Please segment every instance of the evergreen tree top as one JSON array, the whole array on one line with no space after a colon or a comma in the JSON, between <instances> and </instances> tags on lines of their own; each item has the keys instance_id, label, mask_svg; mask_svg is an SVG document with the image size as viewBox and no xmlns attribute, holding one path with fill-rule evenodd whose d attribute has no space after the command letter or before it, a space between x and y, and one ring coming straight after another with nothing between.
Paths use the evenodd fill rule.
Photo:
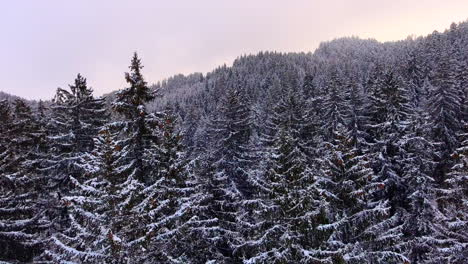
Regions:
<instances>
[{"instance_id":1,"label":"evergreen tree top","mask_svg":"<svg viewBox=\"0 0 468 264\"><path fill-rule=\"evenodd\" d=\"M69 85L70 89L71 90L73 95L77 97L78 101L80 99L92 98L92 94L93 90L92 89L87 87L87 80L79 73L78 72L77 76L74 81L74 85Z\"/></svg>"},{"instance_id":2,"label":"evergreen tree top","mask_svg":"<svg viewBox=\"0 0 468 264\"><path fill-rule=\"evenodd\" d=\"M137 52L134 52L134 54L131 61L131 65L129 67L132 71L138 74L140 74L140 68L141 70L144 66L141 64L141 60L138 56Z\"/></svg>"},{"instance_id":3,"label":"evergreen tree top","mask_svg":"<svg viewBox=\"0 0 468 264\"><path fill-rule=\"evenodd\" d=\"M122 90L117 93L117 99L114 103L115 109L119 112L128 112L128 109L124 111L124 108L128 108L130 105L134 107L139 107L155 99L156 95L147 84L142 75L140 70L143 68L141 61L136 52L135 52L131 61L131 65L129 67L131 71L125 73L125 79L131 86Z\"/></svg>"}]
</instances>

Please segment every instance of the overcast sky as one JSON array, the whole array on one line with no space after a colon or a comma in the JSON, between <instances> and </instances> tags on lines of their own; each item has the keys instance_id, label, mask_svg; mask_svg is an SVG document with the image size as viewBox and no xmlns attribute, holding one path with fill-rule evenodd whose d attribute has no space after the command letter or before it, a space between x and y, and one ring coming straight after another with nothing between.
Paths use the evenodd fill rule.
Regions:
<instances>
[{"instance_id":1,"label":"overcast sky","mask_svg":"<svg viewBox=\"0 0 468 264\"><path fill-rule=\"evenodd\" d=\"M449 27L450 23L465 21L468 17L468 0L325 0L172 0L80 0L76 1L54 0L6 0L0 2L0 90L30 99L51 99L57 87L65 87L72 82L77 73L82 73L98 95L125 87L124 74L127 70L133 51L138 52L145 66L143 73L149 83L153 83L178 73L207 72L224 63L230 64L237 56L265 50L276 51L313 51L320 42L351 35L383 41L404 39L409 35L426 35L435 30L441 31Z\"/></svg>"}]
</instances>

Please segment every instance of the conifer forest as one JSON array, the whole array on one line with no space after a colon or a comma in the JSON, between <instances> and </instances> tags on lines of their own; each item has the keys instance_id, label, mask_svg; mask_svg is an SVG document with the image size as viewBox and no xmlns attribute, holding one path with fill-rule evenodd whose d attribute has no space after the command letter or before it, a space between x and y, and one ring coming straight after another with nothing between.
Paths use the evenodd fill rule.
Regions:
<instances>
[{"instance_id":1,"label":"conifer forest","mask_svg":"<svg viewBox=\"0 0 468 264\"><path fill-rule=\"evenodd\" d=\"M43 101L32 101L1 93L0 109L0 263L224 263L397 264L468 264L468 22L453 24L445 31L406 40L382 43L374 40L352 37L323 42L314 53L263 52L238 57L231 66L221 66L206 74L177 75L155 84L149 83L144 69L145 57L129 54L129 68L123 70L127 88L97 97L84 75L78 74L67 88L58 88L54 97Z\"/></svg>"}]
</instances>

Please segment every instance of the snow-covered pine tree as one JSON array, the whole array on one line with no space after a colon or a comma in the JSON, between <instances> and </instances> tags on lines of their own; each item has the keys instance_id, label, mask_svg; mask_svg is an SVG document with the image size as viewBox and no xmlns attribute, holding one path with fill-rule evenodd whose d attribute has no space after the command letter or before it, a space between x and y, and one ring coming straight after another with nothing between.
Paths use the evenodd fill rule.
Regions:
<instances>
[{"instance_id":1,"label":"snow-covered pine tree","mask_svg":"<svg viewBox=\"0 0 468 264\"><path fill-rule=\"evenodd\" d=\"M272 155L271 166L266 174L265 187L271 189L268 198L271 202L269 210L262 213L263 227L262 232L258 232L253 244L258 248L257 254L248 260L254 263L289 263L303 260L309 257L307 249L311 249L314 244L318 244L319 236L313 226L323 219L323 205L320 200L318 191L311 170L307 166L307 158L297 145L297 139L283 129L278 132L277 145Z\"/></svg>"},{"instance_id":2,"label":"snow-covered pine tree","mask_svg":"<svg viewBox=\"0 0 468 264\"><path fill-rule=\"evenodd\" d=\"M29 262L42 251L43 247L42 233L47 227L49 223L44 217L43 197L45 185L37 171L31 169L27 164L35 156L37 149L43 147L37 122L34 118L30 107L22 100L16 99L14 103L14 110L10 112L10 105L4 101L0 103L0 111L2 115L2 123L0 127L0 243L0 260L12 261Z\"/></svg>"},{"instance_id":3,"label":"snow-covered pine tree","mask_svg":"<svg viewBox=\"0 0 468 264\"><path fill-rule=\"evenodd\" d=\"M139 221L140 211L138 207L143 199L142 193L145 188L158 180L156 177L158 168L154 166L159 150L157 139L159 133L157 129L160 120L153 114L146 112L145 104L155 99L155 92L148 86L141 73L142 65L140 59L135 52L131 60L130 71L124 75L129 86L117 92L116 98L112 104L112 108L120 115L121 119L111 123L112 128L120 130L120 134L116 143L120 153L115 163L117 176L124 178L118 193L123 196L117 205L121 213L119 231L116 235L121 239L129 256L138 256L146 254L145 238L148 222Z\"/></svg>"},{"instance_id":4,"label":"snow-covered pine tree","mask_svg":"<svg viewBox=\"0 0 468 264\"><path fill-rule=\"evenodd\" d=\"M310 154L310 148L309 144L312 138L318 134L317 128L312 124L315 120L311 119L317 117L313 114L306 110L309 105L305 100L302 90L296 87L287 87L281 89L281 94L278 95L277 101L272 107L272 112L268 119L264 120L265 124L263 133L261 135L261 141L265 148L271 147L276 144L276 139L280 127L286 127L299 139L305 143L299 147L301 147L303 152Z\"/></svg>"},{"instance_id":5,"label":"snow-covered pine tree","mask_svg":"<svg viewBox=\"0 0 468 264\"><path fill-rule=\"evenodd\" d=\"M125 208L119 207L120 202L126 199L119 191L127 187L124 184L126 178L117 171L121 148L118 144L118 132L110 125L106 125L99 131L99 136L94 139L96 148L93 152L93 163L99 168L95 175L95 179L92 183L96 191L89 194L96 195L97 199L93 211L98 218L99 227L96 231L96 236L93 243L100 253L105 256L103 259L106 263L128 263L130 256L128 255L126 245L123 240L119 237L122 232L120 223L125 222L126 220Z\"/></svg>"},{"instance_id":6,"label":"snow-covered pine tree","mask_svg":"<svg viewBox=\"0 0 468 264\"><path fill-rule=\"evenodd\" d=\"M439 249L429 256L430 259L436 260L440 263L453 263L460 264L465 262L468 258L468 222L468 129L468 124L465 124L463 129L459 136L461 143L451 156L454 162L446 177L445 183L441 189L438 197L439 207L445 217L442 228L440 227L434 232ZM434 261L429 263L436 263Z\"/></svg>"},{"instance_id":7,"label":"snow-covered pine tree","mask_svg":"<svg viewBox=\"0 0 468 264\"><path fill-rule=\"evenodd\" d=\"M265 153L268 157L264 166L263 179L258 182L259 195L264 201L255 209L256 232L252 232L243 246L244 257L246 263L288 263L315 260L307 251L320 243L317 230L313 229L323 220L325 206L321 201L317 185L317 181L309 165L306 152L307 148L306 141L301 139L301 135L306 126L306 114L302 110L299 95L295 89L285 89L286 94L279 100L269 123L267 133L263 138L267 149Z\"/></svg>"},{"instance_id":8,"label":"snow-covered pine tree","mask_svg":"<svg viewBox=\"0 0 468 264\"><path fill-rule=\"evenodd\" d=\"M117 93L115 101L112 104L112 108L123 117L123 120L113 125L120 125L123 135L123 140L119 144L123 149L123 154L122 159L125 159L127 166L122 168L130 178L140 181L142 183L146 183L150 181L149 176L149 166L150 162L147 149L152 147L155 139L153 132L156 121L153 115L146 112L145 104L155 99L155 92L148 86L141 73L142 66L141 61L136 52L135 52L131 61L130 69L130 73L125 73L125 78L130 87L121 90Z\"/></svg>"},{"instance_id":9,"label":"snow-covered pine tree","mask_svg":"<svg viewBox=\"0 0 468 264\"><path fill-rule=\"evenodd\" d=\"M419 55L417 50L409 51L408 58L406 64L404 68L403 74L405 78L405 84L408 89L408 94L409 104L414 108L419 108L423 107L427 96L429 92L425 89L424 82L426 77L426 73L421 62L419 60Z\"/></svg>"},{"instance_id":10,"label":"snow-covered pine tree","mask_svg":"<svg viewBox=\"0 0 468 264\"><path fill-rule=\"evenodd\" d=\"M372 238L376 250L380 247L380 251L384 254L388 253L388 260L384 257L374 261L391 261L391 259L397 259L402 255L394 255L402 251L397 247L402 235L402 225L401 218L403 214L406 201L406 194L407 188L402 179L402 173L401 164L398 162L404 151L401 147L399 140L405 133L408 120L409 110L407 102L407 92L402 83L401 78L391 71L387 71L376 75L378 77L373 82L368 110L369 120L368 130L372 139L370 143L370 153L372 156L372 167L376 173L371 183L378 188L373 192L369 203L372 204L371 208L378 208L382 217L379 223L372 226L366 230L365 234Z\"/></svg>"},{"instance_id":11,"label":"snow-covered pine tree","mask_svg":"<svg viewBox=\"0 0 468 264\"><path fill-rule=\"evenodd\" d=\"M435 182L433 176L435 165L434 160L435 144L431 141L427 131L427 116L423 111L417 108L413 108L414 110L410 117L409 126L406 133L400 140L400 146L404 150L399 162L402 167L402 178L407 189L405 206L406 212L403 217L402 241L399 243L404 250L406 255L411 263L425 263L431 259L430 253L436 251L441 241L437 236L441 229L442 214L438 210L436 199L436 195Z\"/></svg>"},{"instance_id":12,"label":"snow-covered pine tree","mask_svg":"<svg viewBox=\"0 0 468 264\"><path fill-rule=\"evenodd\" d=\"M192 243L200 243L193 240L193 228L198 228L198 221L194 218L197 206L200 198L194 177L189 173L185 150L181 143L182 139L180 133L176 131L176 120L171 110L167 109L161 116L161 129L158 152L151 165L157 169L151 172L155 174L150 177L155 180L142 190L139 197L139 202L132 210L138 214L137 218L138 222L146 223L145 229L141 244L146 250L145 254L133 257L134 261L142 263L188 263L195 253L191 250L195 247Z\"/></svg>"},{"instance_id":13,"label":"snow-covered pine tree","mask_svg":"<svg viewBox=\"0 0 468 264\"><path fill-rule=\"evenodd\" d=\"M445 180L445 175L447 171L451 166L449 156L454 152L458 145L457 133L459 133L461 125L460 120L460 115L461 109L460 104L461 100L459 91L457 90L457 86L455 74L455 70L451 67L458 64L452 60L446 50L442 55L437 70L433 73L432 88L430 88L430 95L428 105L428 110L433 141L438 143L439 147L437 149L439 157L437 166L434 177L437 182L441 185Z\"/></svg>"},{"instance_id":14,"label":"snow-covered pine tree","mask_svg":"<svg viewBox=\"0 0 468 264\"><path fill-rule=\"evenodd\" d=\"M32 111L33 116L35 121L35 127L34 131L33 136L38 143L34 145L34 151L30 152L30 156L28 157L28 161L23 165L27 166L30 171L40 175L40 171L43 166L41 163L45 160L47 155L49 154L48 135L48 131L47 126L49 119L48 113L48 109L44 102L40 100L35 111ZM45 177L44 175L41 176Z\"/></svg>"},{"instance_id":15,"label":"snow-covered pine tree","mask_svg":"<svg viewBox=\"0 0 468 264\"><path fill-rule=\"evenodd\" d=\"M323 112L321 117L322 121L321 134L327 139L331 138L339 123L340 124L347 124L348 120L347 116L349 112L349 106L345 100L347 96L347 92L345 85L343 85L341 80L339 80L338 73L333 72L328 83L326 93L323 99Z\"/></svg>"},{"instance_id":16,"label":"snow-covered pine tree","mask_svg":"<svg viewBox=\"0 0 468 264\"><path fill-rule=\"evenodd\" d=\"M70 91L58 88L51 109L51 117L48 124L49 136L49 145L51 152L47 160L44 161L47 167L43 170L50 178L51 187L56 191L66 193L70 188L69 184L70 177L80 180L86 179L86 172L94 169L88 166L89 153L93 148L93 140L101 126L105 123L107 118L104 99L95 99L92 94L92 89L88 87L85 78L78 74L73 85L70 85Z\"/></svg>"},{"instance_id":17,"label":"snow-covered pine tree","mask_svg":"<svg viewBox=\"0 0 468 264\"><path fill-rule=\"evenodd\" d=\"M51 193L49 199L52 207L48 209L49 216L53 219L53 226L50 231L52 235L41 259L56 262L66 261L88 263L94 263L103 259L103 255L93 245L96 239L96 235L100 221L99 216L94 212L96 205L100 203L95 176L98 169L93 162L91 152L94 148L94 139L103 125L107 122L107 117L104 99L97 99L92 96L92 88L88 88L85 78L78 74L73 85L70 85L70 92L59 88L52 107L52 115L48 125L50 135L49 140L52 153L45 162L44 173L48 175L49 185Z\"/></svg>"},{"instance_id":18,"label":"snow-covered pine tree","mask_svg":"<svg viewBox=\"0 0 468 264\"><path fill-rule=\"evenodd\" d=\"M121 148L117 143L118 132L111 124L102 127L94 141L94 149L91 155L90 165L96 168L92 173L90 179L82 183L73 178L77 192L73 192L63 198L66 204L70 204L70 215L71 227L54 236L52 245L45 254L49 260L57 262L65 261L73 263L129 263L133 259L129 253L132 246L121 238L130 230L125 229L128 217L133 215L122 205L127 198L121 191L127 188L126 179L118 170L118 164Z\"/></svg>"},{"instance_id":19,"label":"snow-covered pine tree","mask_svg":"<svg viewBox=\"0 0 468 264\"><path fill-rule=\"evenodd\" d=\"M14 114L15 118L13 123L12 132L15 136L15 143L17 146L12 150L21 152L20 162L19 163L22 170L27 170L27 173L39 174L40 164L39 164L47 152L47 133L45 127L45 116L41 116L41 114L35 114L32 110L30 106L26 104L23 100L17 99L14 103Z\"/></svg>"},{"instance_id":20,"label":"snow-covered pine tree","mask_svg":"<svg viewBox=\"0 0 468 264\"><path fill-rule=\"evenodd\" d=\"M248 103L248 99L243 88L240 85L240 79L230 86L227 89L218 110L217 118L212 120L212 130L209 132L213 138L216 152L214 154L216 160L215 164L217 172L225 174L234 183L235 191L245 198L251 196L251 192L248 180L248 169L251 161L250 140L253 126L251 112Z\"/></svg>"},{"instance_id":21,"label":"snow-covered pine tree","mask_svg":"<svg viewBox=\"0 0 468 264\"><path fill-rule=\"evenodd\" d=\"M253 102L251 106L253 129L252 135L251 139L265 132L268 128L267 129L268 124L264 121L269 119L272 114L274 106L277 102L277 99L281 97L280 88L281 86L279 78L275 75L273 76L268 76L261 82L260 86L261 88L259 89L261 94L256 101ZM255 143L259 144L262 142L257 142Z\"/></svg>"},{"instance_id":22,"label":"snow-covered pine tree","mask_svg":"<svg viewBox=\"0 0 468 264\"><path fill-rule=\"evenodd\" d=\"M233 254L235 249L241 244L241 235L238 229L237 217L239 210L239 205L241 198L233 182L226 174L216 171L214 155L209 154L198 157L194 162L196 166L197 180L200 184L200 193L202 193L198 207L194 209L197 216L198 227L192 229L192 235L194 239L193 251L198 253L192 258L195 263L212 262L228 263L235 262ZM209 146L205 151L212 153L213 146Z\"/></svg>"},{"instance_id":23,"label":"snow-covered pine tree","mask_svg":"<svg viewBox=\"0 0 468 264\"><path fill-rule=\"evenodd\" d=\"M405 188L402 183L401 174L401 169L398 163L398 158L401 154L402 149L399 145L399 138L404 135L408 119L409 111L407 103L406 90L402 85L400 78L396 76L393 72L385 72L374 84L369 107L370 123L369 128L373 142L371 142L373 150L371 151L375 154L374 161L374 168L377 172L377 176L384 187L381 192L383 199L390 199L392 203L392 208L399 207L404 200Z\"/></svg>"},{"instance_id":24,"label":"snow-covered pine tree","mask_svg":"<svg viewBox=\"0 0 468 264\"><path fill-rule=\"evenodd\" d=\"M317 96L317 87L314 80L314 75L312 74L306 74L304 77L302 88L306 100L308 100L310 98L316 98Z\"/></svg>"},{"instance_id":25,"label":"snow-covered pine tree","mask_svg":"<svg viewBox=\"0 0 468 264\"><path fill-rule=\"evenodd\" d=\"M197 139L197 135L203 128L203 120L201 114L201 109L195 106L191 106L188 110L182 122L184 125L184 132L185 136L182 143L187 146L191 146L187 150L189 156L195 151Z\"/></svg>"},{"instance_id":26,"label":"snow-covered pine tree","mask_svg":"<svg viewBox=\"0 0 468 264\"><path fill-rule=\"evenodd\" d=\"M463 155L459 155L463 152L463 137L457 136L464 133L462 128L464 106L461 105L464 99L463 89L461 85L464 79L459 74L462 70L463 65L458 59L457 55L458 51L455 47L452 39L448 45L439 44L442 48L436 66L431 73L431 82L425 81L430 93L427 110L429 115L429 135L435 144L436 166L432 176L435 182L437 205L445 218L442 224L437 226L436 231L432 235L435 239L433 245L438 248L427 254L427 263L463 263L467 257L466 236L461 230L466 229L466 216L463 221L463 209L458 207L464 203L458 203L464 199L460 194L460 190L464 188L462 182L456 180L459 170L463 171ZM450 34L454 33L455 27L452 25Z\"/></svg>"},{"instance_id":27,"label":"snow-covered pine tree","mask_svg":"<svg viewBox=\"0 0 468 264\"><path fill-rule=\"evenodd\" d=\"M234 261L238 256L233 255L235 250L242 240L242 221L238 216L242 215L241 210L245 210L241 205L243 201L252 198L254 190L252 187L249 173L254 159L251 142L251 136L253 127L251 113L244 90L240 85L240 80L234 79L227 89L216 112L212 114L208 127L207 135L212 145L205 147L203 156L198 159L200 178L203 184L203 189L207 194L202 200L199 214L200 220L206 223L203 236L205 240L213 242L209 250L211 258L221 261Z\"/></svg>"},{"instance_id":28,"label":"snow-covered pine tree","mask_svg":"<svg viewBox=\"0 0 468 264\"><path fill-rule=\"evenodd\" d=\"M6 99L0 102L1 125L0 123L0 127L0 170L6 174L8 172L10 173L15 170L16 162L15 163L16 158L15 151L10 145L15 138L13 131L13 127L14 117L11 105Z\"/></svg>"},{"instance_id":29,"label":"snow-covered pine tree","mask_svg":"<svg viewBox=\"0 0 468 264\"><path fill-rule=\"evenodd\" d=\"M107 237L105 232L107 223L104 220L98 209L102 209L104 201L100 199L105 195L104 190L100 190L103 183L100 178L92 178L83 182L74 178L70 178L70 184L74 187L68 194L63 196L61 200L61 206L66 208L66 215L61 217L66 217L65 224L57 233L53 234L47 247L41 259L57 263L67 262L68 263L104 263L109 257L107 252L110 246L107 242ZM113 261L106 263L119 263Z\"/></svg>"},{"instance_id":30,"label":"snow-covered pine tree","mask_svg":"<svg viewBox=\"0 0 468 264\"><path fill-rule=\"evenodd\" d=\"M349 124L347 125L351 134L350 135L352 139L354 146L359 153L361 153L368 149L368 145L367 143L369 136L365 126L368 121L366 114L365 108L367 100L364 90L363 86L353 79L348 82L348 89L349 91L348 95L347 102L349 106L349 112L347 115L347 119L349 119Z\"/></svg>"}]
</instances>

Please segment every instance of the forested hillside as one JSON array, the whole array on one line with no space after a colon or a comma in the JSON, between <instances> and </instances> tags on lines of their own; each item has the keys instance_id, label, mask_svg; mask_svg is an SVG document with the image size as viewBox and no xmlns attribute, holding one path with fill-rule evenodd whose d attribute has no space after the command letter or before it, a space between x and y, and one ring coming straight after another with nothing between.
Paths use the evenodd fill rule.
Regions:
<instances>
[{"instance_id":1,"label":"forested hillside","mask_svg":"<svg viewBox=\"0 0 468 264\"><path fill-rule=\"evenodd\" d=\"M96 97L80 73L67 89L59 88L51 103L31 103L18 98L0 101L0 262L17 263L320 263L328 264L389 263L468 264L468 22L452 25L443 33L435 32L427 36L386 43L355 38L344 38L324 43L313 53L288 53L266 52L238 57L231 67L222 66L207 74L178 75L151 86L146 82L142 62L135 52L125 77L128 87L105 97Z\"/></svg>"}]
</instances>

